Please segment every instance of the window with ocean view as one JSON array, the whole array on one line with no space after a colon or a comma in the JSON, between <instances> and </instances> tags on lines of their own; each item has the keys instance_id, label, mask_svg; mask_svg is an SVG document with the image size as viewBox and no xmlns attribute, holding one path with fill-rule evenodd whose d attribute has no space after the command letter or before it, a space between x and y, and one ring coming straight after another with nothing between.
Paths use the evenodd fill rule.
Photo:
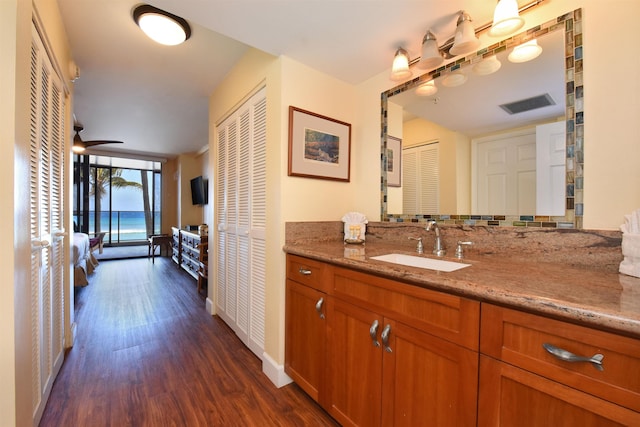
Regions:
<instances>
[{"instance_id":1,"label":"window with ocean view","mask_svg":"<svg viewBox=\"0 0 640 427\"><path fill-rule=\"evenodd\" d=\"M104 239L105 243L113 245L141 242L145 242L150 234L159 234L161 229L161 164L157 162L111 157L90 155L78 160L77 170L75 179L78 184L74 187L77 192L74 198L74 220L78 229L89 234L103 232L107 233Z\"/></svg>"}]
</instances>

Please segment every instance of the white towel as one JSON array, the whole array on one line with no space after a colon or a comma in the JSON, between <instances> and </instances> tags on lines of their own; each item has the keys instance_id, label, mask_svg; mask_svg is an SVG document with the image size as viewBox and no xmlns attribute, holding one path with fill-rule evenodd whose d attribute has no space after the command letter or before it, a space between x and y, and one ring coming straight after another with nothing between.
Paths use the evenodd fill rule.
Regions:
<instances>
[{"instance_id":1,"label":"white towel","mask_svg":"<svg viewBox=\"0 0 640 427\"><path fill-rule=\"evenodd\" d=\"M619 267L619 272L625 274L636 277L640 277L640 208L630 214L625 216L625 223L620 227L622 232L623 232L621 249L624 258Z\"/></svg>"}]
</instances>

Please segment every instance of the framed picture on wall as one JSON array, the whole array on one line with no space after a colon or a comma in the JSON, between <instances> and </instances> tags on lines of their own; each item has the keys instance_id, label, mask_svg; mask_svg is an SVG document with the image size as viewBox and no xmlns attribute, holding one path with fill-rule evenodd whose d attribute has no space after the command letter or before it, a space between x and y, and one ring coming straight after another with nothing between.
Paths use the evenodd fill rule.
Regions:
<instances>
[{"instance_id":1,"label":"framed picture on wall","mask_svg":"<svg viewBox=\"0 0 640 427\"><path fill-rule=\"evenodd\" d=\"M392 136L387 136L387 161L386 165L387 177L387 185L391 187L400 187L401 183L402 169L401 170L402 154L402 140Z\"/></svg>"},{"instance_id":2,"label":"framed picture on wall","mask_svg":"<svg viewBox=\"0 0 640 427\"><path fill-rule=\"evenodd\" d=\"M289 144L288 175L350 182L350 145L351 125L347 123L311 112L289 106Z\"/></svg>"}]
</instances>

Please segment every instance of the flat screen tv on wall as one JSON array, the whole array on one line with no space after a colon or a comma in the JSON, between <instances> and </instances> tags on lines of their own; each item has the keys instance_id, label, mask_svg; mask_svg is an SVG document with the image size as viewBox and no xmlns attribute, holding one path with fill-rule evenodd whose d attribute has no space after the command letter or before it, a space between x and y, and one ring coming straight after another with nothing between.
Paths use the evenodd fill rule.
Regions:
<instances>
[{"instance_id":1,"label":"flat screen tv on wall","mask_svg":"<svg viewBox=\"0 0 640 427\"><path fill-rule=\"evenodd\" d=\"M206 180L201 176L191 179L191 185L192 205L204 205L208 203L208 180Z\"/></svg>"}]
</instances>

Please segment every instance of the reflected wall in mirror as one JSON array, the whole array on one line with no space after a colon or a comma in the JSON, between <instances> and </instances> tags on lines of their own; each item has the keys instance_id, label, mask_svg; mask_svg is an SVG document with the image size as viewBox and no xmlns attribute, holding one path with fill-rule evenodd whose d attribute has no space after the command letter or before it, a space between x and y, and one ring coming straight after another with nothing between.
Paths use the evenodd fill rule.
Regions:
<instances>
[{"instance_id":1,"label":"reflected wall in mirror","mask_svg":"<svg viewBox=\"0 0 640 427\"><path fill-rule=\"evenodd\" d=\"M533 226L568 228L582 228L583 200L583 161L584 125L581 8L452 62L383 93L381 99L382 124L381 147L382 165L386 164L386 145L388 136L401 137L404 149L439 142L439 201L431 205L439 206L440 212L407 213L403 211L403 187L389 189L385 167L381 171L382 192L381 209L382 221L423 221L434 219L444 222L474 225ZM543 145L536 142L536 128L540 132L544 124L557 125L559 121L562 140L547 137L559 158L555 166L547 164L544 169L538 164L550 155L540 151ZM534 60L523 63L512 63L505 57L517 46L535 38L544 51ZM501 171L496 175L484 169L482 159L502 161L508 157L530 158L523 166L505 166L510 172ZM473 70L486 59L496 57L502 64L498 71L489 75L477 75ZM433 80L438 92L427 96L417 96L416 88ZM442 82L458 73L468 77L463 85L446 88ZM499 105L513 102L511 109L523 109L527 111L510 114ZM544 198L557 200L555 209L541 207ZM498 188L508 189L511 198L495 194ZM547 103L544 107L529 108L537 102ZM522 139L529 140L528 145L519 145ZM493 149L502 142L501 151ZM510 204L507 199L516 201Z\"/></svg>"}]
</instances>

